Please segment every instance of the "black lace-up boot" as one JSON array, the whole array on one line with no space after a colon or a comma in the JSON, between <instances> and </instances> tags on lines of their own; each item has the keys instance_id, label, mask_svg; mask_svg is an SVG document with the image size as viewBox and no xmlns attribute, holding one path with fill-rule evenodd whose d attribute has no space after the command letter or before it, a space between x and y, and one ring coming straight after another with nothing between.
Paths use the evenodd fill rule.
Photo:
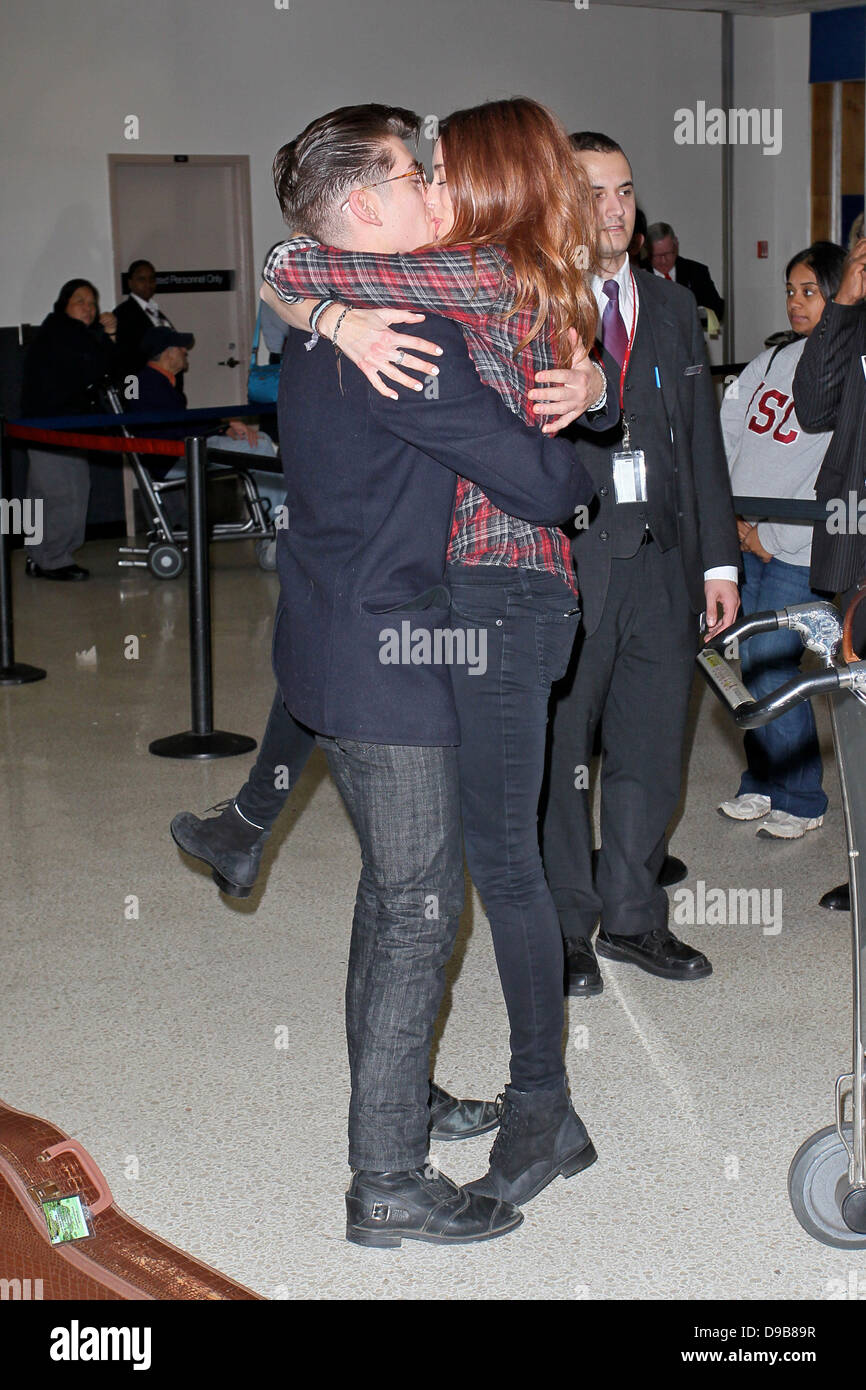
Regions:
<instances>
[{"instance_id":1,"label":"black lace-up boot","mask_svg":"<svg viewBox=\"0 0 866 1390\"><path fill-rule=\"evenodd\" d=\"M554 1089L521 1092L508 1085L504 1093L499 1132L490 1153L490 1165L487 1174L466 1186L466 1191L493 1197L520 1206L533 1198L557 1176L571 1177L596 1161L597 1154L584 1126L572 1107L565 1081Z\"/></svg>"},{"instance_id":2,"label":"black lace-up boot","mask_svg":"<svg viewBox=\"0 0 866 1390\"><path fill-rule=\"evenodd\" d=\"M271 831L252 824L237 809L233 798L208 808L221 814L209 820L201 819L189 812L181 812L171 822L171 836L181 849L211 866L213 880L222 891L232 896L244 898L249 896L258 874L263 847Z\"/></svg>"}]
</instances>

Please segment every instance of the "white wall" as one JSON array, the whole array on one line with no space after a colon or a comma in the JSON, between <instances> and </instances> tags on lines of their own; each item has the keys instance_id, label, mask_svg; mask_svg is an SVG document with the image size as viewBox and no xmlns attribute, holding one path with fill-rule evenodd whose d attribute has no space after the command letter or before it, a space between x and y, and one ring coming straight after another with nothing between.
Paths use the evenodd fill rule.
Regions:
<instances>
[{"instance_id":1,"label":"white wall","mask_svg":"<svg viewBox=\"0 0 866 1390\"><path fill-rule=\"evenodd\" d=\"M569 127L604 129L622 142L633 160L640 200L651 219L663 217L676 225L685 254L707 261L718 280L721 272L720 163L718 148L677 146L673 139L675 109L719 102L719 16L613 7L592 0L586 11L556 0L293 0L286 11L265 0L4 0L8 74L0 87L2 125L13 134L2 154L3 226L0 241L0 323L41 320L64 278L86 274L99 286L106 304L114 298L106 157L108 151L251 155L254 231L258 255L280 236L281 224L269 177L273 153L315 115L350 101L383 100L438 114L492 97L526 93L551 105ZM785 149L774 160L747 149L738 160L743 247L766 235L775 254L769 263L742 262L743 288L755 299L740 306L738 350L752 352L776 321L774 292L789 243L808 241L808 92L806 85L807 20L737 20L738 102L785 106ZM123 121L129 113L140 117L139 142L123 141Z\"/></svg>"},{"instance_id":2,"label":"white wall","mask_svg":"<svg viewBox=\"0 0 866 1390\"><path fill-rule=\"evenodd\" d=\"M770 21L738 17L735 24L735 101L738 106L779 107L782 111L782 150L777 156L764 156L758 147L738 147L735 152L734 251L737 279L736 340L738 356L747 359L760 350L764 338L773 331L788 328L784 297L784 269L791 255L810 244L810 97L808 85L809 37L808 15ZM756 259L757 240L769 241L769 260Z\"/></svg>"}]
</instances>

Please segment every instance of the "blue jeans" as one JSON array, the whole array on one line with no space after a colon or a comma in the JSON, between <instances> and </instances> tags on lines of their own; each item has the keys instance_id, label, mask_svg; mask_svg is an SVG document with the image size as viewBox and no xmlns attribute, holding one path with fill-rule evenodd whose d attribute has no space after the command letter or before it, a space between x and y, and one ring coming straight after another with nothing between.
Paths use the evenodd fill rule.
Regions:
<instances>
[{"instance_id":1,"label":"blue jeans","mask_svg":"<svg viewBox=\"0 0 866 1390\"><path fill-rule=\"evenodd\" d=\"M829 802L822 786L822 766L811 702L805 702L768 724L747 732L743 738L748 768L742 775L738 795L759 794L770 798L772 809L807 818L822 816ZM790 565L774 558L765 563L752 553L744 552L745 581L741 595L743 615L779 608L819 599L809 585L809 567ZM803 651L800 636L786 629L759 635L743 642L740 648L743 682L757 699L797 676Z\"/></svg>"},{"instance_id":2,"label":"blue jeans","mask_svg":"<svg viewBox=\"0 0 866 1390\"><path fill-rule=\"evenodd\" d=\"M406 1170L423 1166L428 1153L429 1065L434 1023L444 991L444 969L453 947L464 897L456 750L451 747L411 747L372 744L318 736L331 772L360 840L362 865L353 921L346 990L346 1024L351 1080L349 1120L349 1163L355 1170Z\"/></svg>"},{"instance_id":3,"label":"blue jeans","mask_svg":"<svg viewBox=\"0 0 866 1390\"><path fill-rule=\"evenodd\" d=\"M461 731L458 755L465 852L470 873L486 909L510 1024L511 1084L520 1091L559 1085L564 1075L562 1051L563 1007L563 948L558 916L544 873L538 839L538 804L544 769L550 688L566 671L579 619L576 597L556 575L506 567L451 566L446 577L452 596L451 627L485 633L486 666L452 665L452 678Z\"/></svg>"}]
</instances>

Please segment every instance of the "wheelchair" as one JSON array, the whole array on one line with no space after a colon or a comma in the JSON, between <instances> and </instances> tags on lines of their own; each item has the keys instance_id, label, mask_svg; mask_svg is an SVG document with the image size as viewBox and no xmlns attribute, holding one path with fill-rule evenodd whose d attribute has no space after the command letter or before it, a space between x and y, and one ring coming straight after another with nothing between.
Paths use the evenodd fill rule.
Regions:
<instances>
[{"instance_id":1,"label":"wheelchair","mask_svg":"<svg viewBox=\"0 0 866 1390\"><path fill-rule=\"evenodd\" d=\"M152 477L141 455L130 451L125 456L130 462L145 512L147 527L146 546L118 546L119 555L141 558L118 559L118 566L147 568L156 578L167 580L177 578L184 571L188 536L187 530L172 524L167 515L163 500L166 495L186 488L186 478L157 480ZM239 454L225 452L221 461L208 467L208 481L238 481L242 488L246 517L243 521L217 522L211 528L211 537L214 541L255 539L258 565L265 571L275 570L275 526L270 514L270 500L260 496L255 479L238 461ZM115 414L123 414L123 406L116 388L108 385L102 393L108 409ZM123 423L120 428L124 438L135 437Z\"/></svg>"}]
</instances>

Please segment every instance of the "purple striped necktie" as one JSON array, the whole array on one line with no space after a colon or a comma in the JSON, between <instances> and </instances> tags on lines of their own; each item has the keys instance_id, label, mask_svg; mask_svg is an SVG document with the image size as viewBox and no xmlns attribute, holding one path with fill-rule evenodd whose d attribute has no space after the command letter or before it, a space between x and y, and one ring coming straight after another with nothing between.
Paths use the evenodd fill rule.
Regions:
<instances>
[{"instance_id":1,"label":"purple striped necktie","mask_svg":"<svg viewBox=\"0 0 866 1390\"><path fill-rule=\"evenodd\" d=\"M602 321L602 341L604 346L621 367L628 347L628 337L623 319L619 307L619 286L615 280L606 280L603 285L603 292L609 301L604 310Z\"/></svg>"}]
</instances>

